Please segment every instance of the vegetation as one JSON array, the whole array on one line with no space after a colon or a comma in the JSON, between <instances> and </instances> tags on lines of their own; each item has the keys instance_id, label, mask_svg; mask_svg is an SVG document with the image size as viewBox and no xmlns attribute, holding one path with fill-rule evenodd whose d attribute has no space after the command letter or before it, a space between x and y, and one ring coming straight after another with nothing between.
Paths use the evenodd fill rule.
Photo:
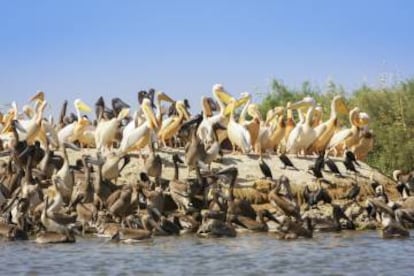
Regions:
<instances>
[{"instance_id":1,"label":"vegetation","mask_svg":"<svg viewBox=\"0 0 414 276\"><path fill-rule=\"evenodd\" d=\"M309 82L304 82L300 89L293 89L288 87L278 80L272 80L270 90L261 103L261 111L264 115L272 107L281 105L285 106L288 101L293 102L302 98L306 95L312 96L324 108L324 120L329 116L331 99L338 94L344 95L348 102L350 108L357 106L364 112L368 113L370 117L370 122L369 126L375 136L375 144L374 149L368 156L366 162L370 165L389 175L396 169L409 170L414 170L414 108L411 107L414 102L414 78L387 88L372 88L365 85L355 91L351 94L345 94L344 89L331 82L325 92L316 87L312 87ZM347 117L343 117L340 121L346 126L350 125Z\"/></svg>"}]
</instances>

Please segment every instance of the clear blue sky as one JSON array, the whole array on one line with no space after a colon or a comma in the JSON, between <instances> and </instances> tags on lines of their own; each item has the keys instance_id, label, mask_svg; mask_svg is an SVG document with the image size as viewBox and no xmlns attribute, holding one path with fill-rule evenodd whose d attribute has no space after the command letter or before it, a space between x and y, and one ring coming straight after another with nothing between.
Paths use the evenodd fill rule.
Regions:
<instances>
[{"instance_id":1,"label":"clear blue sky","mask_svg":"<svg viewBox=\"0 0 414 276\"><path fill-rule=\"evenodd\" d=\"M92 105L99 95L110 97L120 96L136 106L136 91L152 87L162 90L177 98L188 97L195 110L199 108L200 94L210 94L213 83L222 83L232 93L265 91L273 77L283 80L286 84L298 87L303 81L308 80L322 88L329 78L350 90L364 83L377 85L380 74L386 72L396 74L402 79L412 77L414 72L414 16L414 1L337 1L333 0L295 1L214 1L89 1L85 0L39 1L0 0L0 86L1 104L16 100L20 106L38 89L44 90L55 111L64 99L73 100L79 96Z\"/></svg>"}]
</instances>

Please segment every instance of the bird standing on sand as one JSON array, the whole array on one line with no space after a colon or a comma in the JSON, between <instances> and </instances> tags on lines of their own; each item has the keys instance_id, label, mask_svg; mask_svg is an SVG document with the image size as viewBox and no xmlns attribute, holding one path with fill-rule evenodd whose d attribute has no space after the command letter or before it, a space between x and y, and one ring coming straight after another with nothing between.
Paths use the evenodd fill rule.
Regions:
<instances>
[{"instance_id":1,"label":"bird standing on sand","mask_svg":"<svg viewBox=\"0 0 414 276\"><path fill-rule=\"evenodd\" d=\"M290 167L294 169L295 170L299 171L299 169L295 167L291 161L287 156L286 154L282 153L279 157L280 161L282 162L284 166L283 165L282 169L287 169L285 168Z\"/></svg>"},{"instance_id":2,"label":"bird standing on sand","mask_svg":"<svg viewBox=\"0 0 414 276\"><path fill-rule=\"evenodd\" d=\"M335 176L339 177L343 177L343 176L339 170L339 169L333 160L329 158L326 158L325 161L325 163L328 167L331 172L335 174Z\"/></svg>"},{"instance_id":3,"label":"bird standing on sand","mask_svg":"<svg viewBox=\"0 0 414 276\"><path fill-rule=\"evenodd\" d=\"M342 199L346 199L354 201L356 201L356 199L360 192L360 187L356 182L352 182L351 187L342 198Z\"/></svg>"}]
</instances>

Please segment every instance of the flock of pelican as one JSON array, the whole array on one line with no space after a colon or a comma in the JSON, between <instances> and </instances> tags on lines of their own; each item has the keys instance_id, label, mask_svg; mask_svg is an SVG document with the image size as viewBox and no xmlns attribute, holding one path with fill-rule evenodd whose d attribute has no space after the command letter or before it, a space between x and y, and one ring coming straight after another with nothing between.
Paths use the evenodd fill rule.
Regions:
<instances>
[{"instance_id":1,"label":"flock of pelican","mask_svg":"<svg viewBox=\"0 0 414 276\"><path fill-rule=\"evenodd\" d=\"M212 97L201 97L202 113L191 116L188 100L174 100L164 93L153 89L138 92L138 109L131 114L131 106L117 98L112 99L110 108L101 96L95 104L95 120L90 119L91 108L79 98L73 102L76 113L67 114L68 102L64 102L58 119L44 115L47 102L44 92L38 92L20 111L15 102L6 114L1 114L0 134L1 149L0 180L0 236L10 240L33 239L39 243L75 242L75 236L93 233L120 242L133 242L159 235L176 235L182 233L197 233L200 237L235 236L238 231L273 231L280 239L311 238L314 231L339 231L343 229L355 229L356 218L362 216L368 221L380 226L384 237L408 235L407 225L414 222L410 180L398 181L402 197L400 201L390 202L383 186L375 182L371 185L374 192L364 208L356 200L360 190L359 184L355 183L341 199L347 201L341 205L333 199L323 184L322 167L326 164L337 177L344 177L329 156L345 156L344 163L348 171L358 172L353 165L364 159L373 146L373 136L368 126L369 116L356 107L349 111L342 95L332 98L329 120L323 121L322 109L312 97L270 109L264 118L248 92L234 98L220 83L212 87ZM309 168L317 179L317 187L306 186L301 195L302 206L292 191L289 180L285 175L275 180L268 165L260 158L259 166L265 176L260 180L268 186L267 199L273 208L254 208L251 202L237 197L234 192L238 177L238 169L232 166L216 170L211 169L211 163L221 158L226 150L235 153L262 155L272 153L280 153L279 159L288 167L296 168L286 154L316 156L315 165ZM143 161L136 183L119 183L118 179L127 165L137 158ZM321 204L327 205L332 215L319 220L313 215ZM163 166L174 166L174 175L169 180L162 176ZM349 114L350 128L342 128L338 114ZM69 157L68 151L83 151L82 157L73 162ZM349 215L346 209L356 204L361 212L357 215ZM184 166L188 169L188 178L180 177L179 169ZM172 157L167 161L158 154L161 149ZM196 177L189 177L194 170ZM184 147L184 152L175 149ZM81 148L95 148L89 151Z\"/></svg>"}]
</instances>

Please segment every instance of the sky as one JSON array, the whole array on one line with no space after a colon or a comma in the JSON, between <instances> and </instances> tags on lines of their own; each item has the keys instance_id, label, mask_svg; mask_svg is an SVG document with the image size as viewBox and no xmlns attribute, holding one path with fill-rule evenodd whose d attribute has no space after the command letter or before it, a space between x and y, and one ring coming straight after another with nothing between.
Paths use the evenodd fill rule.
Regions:
<instances>
[{"instance_id":1,"label":"sky","mask_svg":"<svg viewBox=\"0 0 414 276\"><path fill-rule=\"evenodd\" d=\"M260 101L261 93L268 91L271 78L276 78L293 87L299 87L304 80L322 88L330 80L342 85L349 93L363 84L377 85L382 74L392 75L394 81L403 80L414 76L414 38L412 29L414 25L414 1L380 1L299 0L205 1L133 1L77 0L43 1L0 0L0 103L5 104L16 101L20 107L38 90L44 90L49 104L48 111L56 113L64 99L71 101L79 97L91 105L102 95L108 100L113 97L120 97L137 108L136 91L152 87L165 92L175 99L189 98L193 111L200 110L200 95L211 95L211 88L216 83L221 83L233 96L245 91L252 92L255 101Z\"/></svg>"}]
</instances>

